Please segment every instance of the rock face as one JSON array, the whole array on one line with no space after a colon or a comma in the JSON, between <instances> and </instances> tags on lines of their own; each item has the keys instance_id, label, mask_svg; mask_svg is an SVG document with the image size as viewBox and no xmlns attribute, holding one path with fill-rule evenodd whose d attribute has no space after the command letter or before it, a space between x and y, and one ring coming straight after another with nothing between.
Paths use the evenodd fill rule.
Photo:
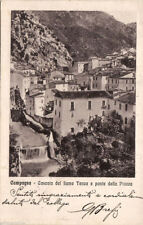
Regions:
<instances>
[{"instance_id":1,"label":"rock face","mask_svg":"<svg viewBox=\"0 0 143 225\"><path fill-rule=\"evenodd\" d=\"M54 33L46 26L39 23L39 19L30 11L12 11L11 18L12 18L11 23L11 58L13 62L20 63L26 63L35 69L39 71L51 71L59 67L68 66L72 64L72 59L65 46L62 42L60 42Z\"/></svg>"},{"instance_id":2,"label":"rock face","mask_svg":"<svg viewBox=\"0 0 143 225\"><path fill-rule=\"evenodd\" d=\"M130 48L136 46L136 23L133 24L134 26L122 23L118 21L112 16L106 13L99 11L90 11L92 12L84 11L42 11L44 12L39 11L35 11L34 14L39 16L41 23L49 27L65 45L74 60L87 60L88 57L97 55L97 56L101 57L109 53L120 50L122 48Z\"/></svg>"},{"instance_id":3,"label":"rock face","mask_svg":"<svg viewBox=\"0 0 143 225\"><path fill-rule=\"evenodd\" d=\"M42 70L50 71L55 69L60 66L67 66L72 64L72 60L88 60L88 57L95 56L103 57L107 54L121 49L122 48L131 48L136 46L136 23L128 24L127 25L118 21L112 16L106 13L98 11L91 12L85 11L21 11L12 11L11 38L11 49L12 61L21 62L25 62L41 71Z\"/></svg>"}]
</instances>

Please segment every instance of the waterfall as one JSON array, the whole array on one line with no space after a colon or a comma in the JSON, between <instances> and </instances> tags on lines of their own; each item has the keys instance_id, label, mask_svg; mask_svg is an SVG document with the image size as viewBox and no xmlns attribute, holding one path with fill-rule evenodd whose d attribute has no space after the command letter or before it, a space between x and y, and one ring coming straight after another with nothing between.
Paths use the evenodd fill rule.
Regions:
<instances>
[{"instance_id":1,"label":"waterfall","mask_svg":"<svg viewBox=\"0 0 143 225\"><path fill-rule=\"evenodd\" d=\"M39 146L39 147L23 148L21 151L21 159L26 160L33 159L37 159L35 158L40 159L48 158L47 157L47 146Z\"/></svg>"},{"instance_id":2,"label":"waterfall","mask_svg":"<svg viewBox=\"0 0 143 225\"><path fill-rule=\"evenodd\" d=\"M54 133L50 132L49 140L49 144L50 154L51 158L55 158L56 157L55 154L54 146L55 146L53 135L53 134Z\"/></svg>"},{"instance_id":3,"label":"waterfall","mask_svg":"<svg viewBox=\"0 0 143 225\"><path fill-rule=\"evenodd\" d=\"M47 146L41 146L39 149L39 157L43 158L47 157Z\"/></svg>"}]
</instances>

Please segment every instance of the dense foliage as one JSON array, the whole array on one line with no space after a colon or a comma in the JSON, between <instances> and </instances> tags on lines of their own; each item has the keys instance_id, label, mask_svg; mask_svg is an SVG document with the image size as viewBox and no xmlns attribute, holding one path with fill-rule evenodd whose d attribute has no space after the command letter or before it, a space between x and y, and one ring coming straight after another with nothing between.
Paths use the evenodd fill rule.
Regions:
<instances>
[{"instance_id":1,"label":"dense foliage","mask_svg":"<svg viewBox=\"0 0 143 225\"><path fill-rule=\"evenodd\" d=\"M136 60L134 58L130 58L126 57L122 59L121 62L122 64L129 68L136 68Z\"/></svg>"},{"instance_id":2,"label":"dense foliage","mask_svg":"<svg viewBox=\"0 0 143 225\"><path fill-rule=\"evenodd\" d=\"M17 134L11 133L10 136L10 140L9 155L9 176L20 176L21 172L21 164L19 160L19 153L17 148L16 150L16 145L17 141L16 140Z\"/></svg>"},{"instance_id":3,"label":"dense foliage","mask_svg":"<svg viewBox=\"0 0 143 225\"><path fill-rule=\"evenodd\" d=\"M58 154L62 157L63 162L60 170L56 173L52 173L51 176L61 176L66 177L70 176L87 177L134 177L135 173L135 145L134 147L135 139L135 131L132 120L130 127L122 131L122 119L117 113L113 112L109 118L108 117L108 122L103 122L100 117L96 116L93 120L89 122L89 129L85 128L82 132L78 133L75 135L70 135L70 134L62 139Z\"/></svg>"}]
</instances>

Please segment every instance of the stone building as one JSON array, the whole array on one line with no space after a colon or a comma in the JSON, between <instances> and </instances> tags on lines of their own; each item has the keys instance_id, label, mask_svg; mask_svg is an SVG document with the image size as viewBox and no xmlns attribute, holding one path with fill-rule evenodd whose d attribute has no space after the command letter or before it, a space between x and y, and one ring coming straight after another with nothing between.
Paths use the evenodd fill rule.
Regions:
<instances>
[{"instance_id":1,"label":"stone building","mask_svg":"<svg viewBox=\"0 0 143 225\"><path fill-rule=\"evenodd\" d=\"M109 103L109 99L112 97L105 91L93 91L61 92L60 91L55 94L54 108L53 129L58 132L61 136L66 136L69 132L76 133L82 130L84 126L87 126L90 119L94 117L96 115L100 116L104 118L108 113L108 109L107 107Z\"/></svg>"},{"instance_id":2,"label":"stone building","mask_svg":"<svg viewBox=\"0 0 143 225\"><path fill-rule=\"evenodd\" d=\"M73 72L78 74L83 73L83 72L88 70L88 61L77 61L79 62L74 62L74 64L72 68L72 70Z\"/></svg>"},{"instance_id":3,"label":"stone building","mask_svg":"<svg viewBox=\"0 0 143 225\"><path fill-rule=\"evenodd\" d=\"M91 90L107 90L108 76L101 73L97 73L99 74L93 76L91 87Z\"/></svg>"},{"instance_id":4,"label":"stone building","mask_svg":"<svg viewBox=\"0 0 143 225\"><path fill-rule=\"evenodd\" d=\"M136 88L136 81L135 74L133 73L129 73L129 74L117 76L113 76L115 75L109 77L108 79L107 90L112 90L117 89L127 91L134 91Z\"/></svg>"},{"instance_id":5,"label":"stone building","mask_svg":"<svg viewBox=\"0 0 143 225\"><path fill-rule=\"evenodd\" d=\"M110 99L109 103L110 107L111 112L112 111L115 110L120 116L121 114L121 116L123 120L123 124L124 126L128 126L130 124L130 120L134 117L135 117L135 101L136 95L135 97L135 92L127 92L129 93L125 93L120 96L113 99Z\"/></svg>"}]
</instances>

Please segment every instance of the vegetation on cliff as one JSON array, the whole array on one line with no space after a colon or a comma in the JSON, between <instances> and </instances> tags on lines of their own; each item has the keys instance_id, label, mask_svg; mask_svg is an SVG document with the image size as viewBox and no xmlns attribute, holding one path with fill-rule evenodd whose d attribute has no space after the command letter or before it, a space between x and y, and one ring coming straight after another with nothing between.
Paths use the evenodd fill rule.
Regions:
<instances>
[{"instance_id":1,"label":"vegetation on cliff","mask_svg":"<svg viewBox=\"0 0 143 225\"><path fill-rule=\"evenodd\" d=\"M18 63L26 63L36 70L43 71L43 70L48 71L55 69L59 67L71 65L72 59L68 52L63 43L59 41L55 34L46 26L41 24L36 16L30 11L12 11L11 30L11 60Z\"/></svg>"}]
</instances>

